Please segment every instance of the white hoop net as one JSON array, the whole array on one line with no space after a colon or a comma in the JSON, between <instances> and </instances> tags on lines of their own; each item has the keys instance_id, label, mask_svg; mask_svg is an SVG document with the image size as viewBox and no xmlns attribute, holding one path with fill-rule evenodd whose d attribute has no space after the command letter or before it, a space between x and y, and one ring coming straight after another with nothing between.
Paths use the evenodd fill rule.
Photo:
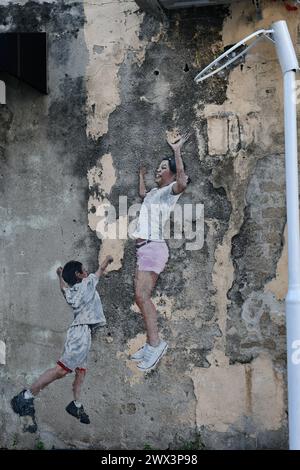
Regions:
<instances>
[{"instance_id":1,"label":"white hoop net","mask_svg":"<svg viewBox=\"0 0 300 470\"><path fill-rule=\"evenodd\" d=\"M228 67L233 64L237 62L244 56L262 39L267 39L274 42L272 36L273 30L262 30L257 31L246 37L225 52L212 62L206 67L196 76L194 80L198 83L212 76L221 72Z\"/></svg>"}]
</instances>

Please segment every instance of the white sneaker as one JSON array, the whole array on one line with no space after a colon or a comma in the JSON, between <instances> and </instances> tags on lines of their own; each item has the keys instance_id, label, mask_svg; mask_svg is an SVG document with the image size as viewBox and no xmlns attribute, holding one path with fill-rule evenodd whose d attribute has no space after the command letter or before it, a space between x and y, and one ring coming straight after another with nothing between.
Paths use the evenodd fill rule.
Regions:
<instances>
[{"instance_id":1,"label":"white sneaker","mask_svg":"<svg viewBox=\"0 0 300 470\"><path fill-rule=\"evenodd\" d=\"M157 364L162 357L166 352L168 347L167 343L165 341L161 341L159 345L157 347L153 347L149 345L148 345L147 349L144 353L144 356L142 362L140 362L137 366L140 370L145 371L149 371L153 369Z\"/></svg>"},{"instance_id":2,"label":"white sneaker","mask_svg":"<svg viewBox=\"0 0 300 470\"><path fill-rule=\"evenodd\" d=\"M130 356L130 359L138 362L143 360L144 358L145 353L150 345L147 343L145 343L140 349Z\"/></svg>"}]
</instances>

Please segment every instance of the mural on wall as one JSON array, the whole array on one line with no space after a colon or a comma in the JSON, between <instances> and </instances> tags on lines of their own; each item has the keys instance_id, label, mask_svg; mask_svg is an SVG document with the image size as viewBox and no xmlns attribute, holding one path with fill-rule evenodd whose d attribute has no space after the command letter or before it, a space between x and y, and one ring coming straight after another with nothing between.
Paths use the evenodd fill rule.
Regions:
<instances>
[{"instance_id":1,"label":"mural on wall","mask_svg":"<svg viewBox=\"0 0 300 470\"><path fill-rule=\"evenodd\" d=\"M46 31L49 39L49 96L43 96L12 76L0 75L6 86L6 103L0 106L1 207L2 305L0 312L1 340L6 343L0 350L2 397L0 412L5 431L1 436L1 447L34 448L38 439L48 448L142 449L147 445L159 449L175 449L188 442L199 448L287 448L284 296L286 292L286 231L281 74L272 44L260 44L244 60L224 75L198 85L193 81L196 74L222 52L256 29L265 28L278 19L287 20L297 50L299 46L299 18L293 2L261 1L262 19L257 18L253 2L240 1L234 6L183 9L168 12L168 25L141 11L134 1L107 2L100 0L96 2L0 2L0 32ZM127 230L141 204L139 171L142 166L145 186L151 188L166 169L159 165L173 156L174 140L187 130L193 131L180 150L190 181L175 205L182 218L171 222L170 233L179 235L169 240L169 258L150 297L158 314L158 330L169 349L146 374L131 359L146 343L145 324L137 306L149 301L149 278L135 296L136 245ZM67 413L63 410L72 398L70 375L44 389L34 403L34 418L13 413L9 401L23 389L28 389L47 368L53 368L62 351L70 318L58 286L56 268L77 259L93 274L104 263L107 272L93 288L93 295L99 292L107 322L93 332L82 396ZM171 183L180 181L177 173L170 172ZM101 229L117 235L112 237L101 237ZM147 264L147 244L141 247ZM185 209L189 228L184 231ZM86 332L86 345L90 346L90 334ZM156 256L162 263L165 253ZM34 399L28 394L21 399Z\"/></svg>"}]
</instances>

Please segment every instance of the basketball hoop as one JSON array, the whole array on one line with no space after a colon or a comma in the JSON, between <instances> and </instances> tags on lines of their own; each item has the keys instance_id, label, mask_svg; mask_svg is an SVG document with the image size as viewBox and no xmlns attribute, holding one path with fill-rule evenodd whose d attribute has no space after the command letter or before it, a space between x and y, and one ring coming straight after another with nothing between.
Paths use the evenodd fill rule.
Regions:
<instances>
[{"instance_id":1,"label":"basketball hoop","mask_svg":"<svg viewBox=\"0 0 300 470\"><path fill-rule=\"evenodd\" d=\"M236 62L242 57L246 55L255 45L263 39L267 39L273 42L275 42L272 36L274 31L272 29L268 30L261 29L255 32L246 37L240 41L221 55L206 67L196 76L194 80L198 83L216 74L220 73L220 72Z\"/></svg>"}]
</instances>

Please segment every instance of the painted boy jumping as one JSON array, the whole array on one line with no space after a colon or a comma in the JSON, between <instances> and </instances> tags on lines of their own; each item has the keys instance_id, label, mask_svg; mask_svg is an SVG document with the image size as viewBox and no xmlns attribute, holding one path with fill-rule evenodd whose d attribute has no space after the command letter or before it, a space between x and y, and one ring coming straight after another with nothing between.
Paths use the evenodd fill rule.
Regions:
<instances>
[{"instance_id":1,"label":"painted boy jumping","mask_svg":"<svg viewBox=\"0 0 300 470\"><path fill-rule=\"evenodd\" d=\"M89 416L86 413L83 406L80 402L80 391L86 374L87 360L91 344L91 330L97 326L104 326L106 322L100 298L96 289L99 279L107 267L113 260L112 256L107 256L96 272L92 274L88 274L79 261L70 261L63 267L57 268L57 274L59 278L60 288L68 304L72 307L74 315L74 320L68 330L63 353L54 368L46 370L29 388L22 391L11 400L11 405L15 413L21 416L31 416L35 423L35 416L34 399L40 391L54 381L62 378L73 371L75 371L75 378L72 386L74 399L65 409L68 413L80 420L81 423L90 424Z\"/></svg>"}]
</instances>

